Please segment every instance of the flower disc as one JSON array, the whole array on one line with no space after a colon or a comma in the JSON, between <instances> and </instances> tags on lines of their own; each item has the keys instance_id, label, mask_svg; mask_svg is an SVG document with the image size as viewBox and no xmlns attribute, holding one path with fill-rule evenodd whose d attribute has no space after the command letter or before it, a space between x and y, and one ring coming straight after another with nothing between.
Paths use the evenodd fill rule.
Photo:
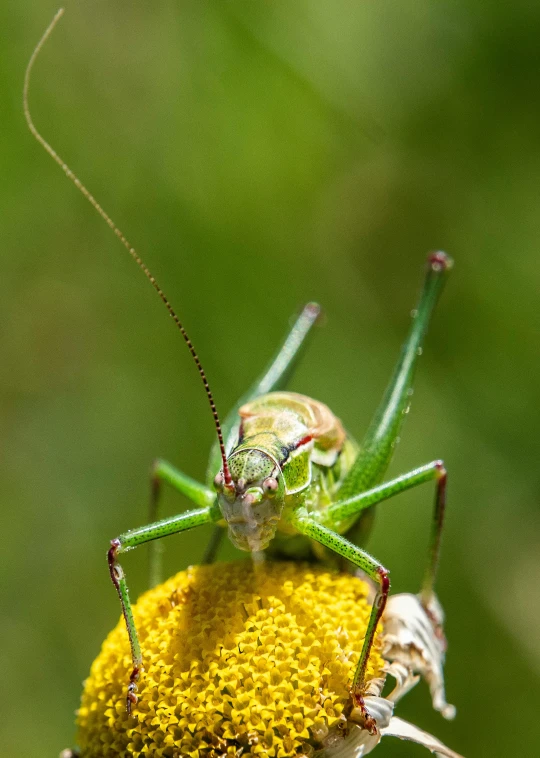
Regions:
<instances>
[{"instance_id":1,"label":"flower disc","mask_svg":"<svg viewBox=\"0 0 540 758\"><path fill-rule=\"evenodd\" d=\"M138 701L130 718L126 711L126 690L132 666L128 639L123 618L107 638L87 678L78 715L79 741L82 758L144 756L175 758L230 755L285 756L308 754L324 746L326 737L344 722L343 712L349 702L348 685L359 657L370 611L368 584L350 575L333 573L321 567L296 563L265 563L257 567L248 561L189 568L143 595L133 609L143 652L144 671L139 682ZM381 641L376 637L368 667L368 679L382 676Z\"/></svg>"}]
</instances>

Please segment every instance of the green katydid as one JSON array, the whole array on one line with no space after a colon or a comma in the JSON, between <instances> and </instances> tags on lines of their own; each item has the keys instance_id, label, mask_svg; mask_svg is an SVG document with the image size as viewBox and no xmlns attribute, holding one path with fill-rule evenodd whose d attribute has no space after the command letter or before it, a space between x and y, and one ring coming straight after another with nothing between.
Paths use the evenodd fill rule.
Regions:
<instances>
[{"instance_id":1,"label":"green katydid","mask_svg":"<svg viewBox=\"0 0 540 758\"><path fill-rule=\"evenodd\" d=\"M27 68L24 87L24 109L30 131L119 238L157 292L187 344L202 379L218 436L210 455L206 484L199 483L164 461L157 461L152 468L151 524L125 532L111 541L108 556L110 575L119 596L131 646L133 668L125 689L128 712L137 704L137 683L144 670L143 656L132 611L125 575L118 559L121 554L143 544L206 524L217 525L205 561L213 561L225 527L237 548L252 553L267 552L271 557L320 558L329 553L337 554L365 572L378 585L366 634L350 690L353 703L363 708L365 672L376 628L384 609L390 586L388 570L352 540L360 537L363 517L378 503L419 484L434 481L436 490L431 539L421 598L429 614L439 556L445 504L446 470L438 459L389 481L382 482L410 402L414 373L430 319L453 261L441 251L428 256L426 276L418 305L413 312L412 323L387 390L360 446L345 432L340 421L323 402L283 390L319 314L319 305L307 304L267 368L221 424L204 370L189 336L156 280L127 239L90 193L35 128L28 107L28 88L32 66L41 48L61 15L60 10L33 52ZM156 520L159 489L166 482L193 502L197 508L163 520ZM158 553L153 549L151 574L157 582ZM373 731L375 723L364 709L366 727Z\"/></svg>"}]
</instances>

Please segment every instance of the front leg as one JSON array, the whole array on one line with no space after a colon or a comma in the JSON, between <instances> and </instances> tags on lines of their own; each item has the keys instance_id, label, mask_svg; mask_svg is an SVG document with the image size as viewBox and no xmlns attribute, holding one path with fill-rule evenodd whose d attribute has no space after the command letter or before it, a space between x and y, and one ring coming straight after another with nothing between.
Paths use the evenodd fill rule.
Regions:
<instances>
[{"instance_id":1,"label":"front leg","mask_svg":"<svg viewBox=\"0 0 540 758\"><path fill-rule=\"evenodd\" d=\"M177 469L169 463L161 459L156 459L151 467L150 478L150 497L148 523L153 523L157 521L158 517L159 502L163 483L167 483L190 499L196 506L205 507L212 505L216 498L216 493ZM149 587L155 587L162 579L162 557L163 549L160 543L152 540L148 546L149 567ZM212 562L205 559L203 562Z\"/></svg>"},{"instance_id":2,"label":"front leg","mask_svg":"<svg viewBox=\"0 0 540 758\"><path fill-rule=\"evenodd\" d=\"M349 541L344 537L319 523L308 515L306 511L296 511L292 518L292 522L298 531L344 557L361 569L372 579L377 582L379 586L374 599L362 648L351 686L351 694L354 704L362 709L365 717L364 727L374 734L376 727L376 723L366 710L363 699L365 692L365 679L367 666L377 626L385 607L390 587L389 572L374 558L366 552Z\"/></svg>"},{"instance_id":3,"label":"front leg","mask_svg":"<svg viewBox=\"0 0 540 758\"><path fill-rule=\"evenodd\" d=\"M126 705L128 714L131 714L132 708L137 701L137 683L143 670L141 647L136 628L125 575L123 570L117 559L118 555L143 544L205 524L215 522L222 516L217 506L211 506L195 510L136 529L127 532L112 540L108 555L108 562L111 578L119 596L129 638L132 658L132 669L127 690Z\"/></svg>"}]
</instances>

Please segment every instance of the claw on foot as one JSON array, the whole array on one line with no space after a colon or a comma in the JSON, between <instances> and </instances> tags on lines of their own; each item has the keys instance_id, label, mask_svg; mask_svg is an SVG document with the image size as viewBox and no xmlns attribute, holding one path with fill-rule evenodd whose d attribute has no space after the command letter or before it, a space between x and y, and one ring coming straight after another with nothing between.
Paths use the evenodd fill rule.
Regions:
<instances>
[{"instance_id":1,"label":"claw on foot","mask_svg":"<svg viewBox=\"0 0 540 758\"><path fill-rule=\"evenodd\" d=\"M137 685L137 681L139 680L142 669L141 667L134 667L130 676L130 682L128 686L127 692L126 703L126 709L129 717L132 715L133 706L137 705L138 699L136 693L138 688Z\"/></svg>"},{"instance_id":2,"label":"claw on foot","mask_svg":"<svg viewBox=\"0 0 540 758\"><path fill-rule=\"evenodd\" d=\"M361 692L353 692L351 694L354 707L358 708L362 715L362 727L368 731L370 735L375 735L377 732L377 722L369 713L366 707L363 695Z\"/></svg>"}]
</instances>

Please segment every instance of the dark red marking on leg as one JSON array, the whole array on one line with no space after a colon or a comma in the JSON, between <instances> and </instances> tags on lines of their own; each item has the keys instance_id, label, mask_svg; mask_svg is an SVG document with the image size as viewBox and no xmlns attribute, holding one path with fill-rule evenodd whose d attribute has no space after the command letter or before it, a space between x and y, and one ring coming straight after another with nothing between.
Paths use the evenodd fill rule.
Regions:
<instances>
[{"instance_id":1,"label":"dark red marking on leg","mask_svg":"<svg viewBox=\"0 0 540 758\"><path fill-rule=\"evenodd\" d=\"M434 558L433 572L435 575L439 559L441 539L444 519L446 503L447 473L442 460L436 462L438 473L437 489L436 498L436 504L435 523L436 535L433 547L433 560Z\"/></svg>"},{"instance_id":2,"label":"dark red marking on leg","mask_svg":"<svg viewBox=\"0 0 540 758\"><path fill-rule=\"evenodd\" d=\"M441 542L444 521L446 502L447 478L447 473L443 460L438 460L434 463L437 474L435 505L432 526L428 562L422 590L420 595L421 601L424 608L432 620L436 622L429 609L430 600L433 594L433 587L439 562ZM434 627L436 630L440 628L440 624L434 623ZM441 629L441 640L444 636Z\"/></svg>"},{"instance_id":3,"label":"dark red marking on leg","mask_svg":"<svg viewBox=\"0 0 540 758\"><path fill-rule=\"evenodd\" d=\"M117 563L117 555L121 547L120 539L116 538L110 541L111 546L107 554L109 569L112 581L118 593L121 603L123 615L125 620L132 651L133 651L133 640L127 611L123 601L120 585L120 581L123 577L122 569ZM131 716L133 707L138 701L137 694L137 682L143 669L141 665L134 664L130 677L129 684L127 689L126 704L127 713Z\"/></svg>"},{"instance_id":4,"label":"dark red marking on leg","mask_svg":"<svg viewBox=\"0 0 540 758\"><path fill-rule=\"evenodd\" d=\"M442 251L435 251L428 256L428 263L434 271L444 271L449 270L452 266L452 260L447 254Z\"/></svg>"},{"instance_id":5,"label":"dark red marking on leg","mask_svg":"<svg viewBox=\"0 0 540 758\"><path fill-rule=\"evenodd\" d=\"M379 599L377 606L379 610L377 620L377 624L383 612L386 604L389 592L390 586L390 581L389 574L388 570L380 566L377 570L381 584Z\"/></svg>"},{"instance_id":6,"label":"dark red marking on leg","mask_svg":"<svg viewBox=\"0 0 540 758\"><path fill-rule=\"evenodd\" d=\"M354 705L361 710L363 718L362 726L370 732L373 736L377 731L377 727L376 720L369 713L365 704L364 698L365 694L365 673L371 649L377 626L384 611L386 604L390 588L390 580L388 570L381 566L377 567L377 573L380 583L380 589L378 590L374 600L374 606L376 609L376 619L371 634L371 638L369 642L369 652L364 662L358 689L353 689L351 693Z\"/></svg>"},{"instance_id":7,"label":"dark red marking on leg","mask_svg":"<svg viewBox=\"0 0 540 758\"><path fill-rule=\"evenodd\" d=\"M135 666L132 671L130 677L130 682L128 686L128 690L126 700L126 709L129 717L132 715L132 707L137 704L138 698L136 694L137 690L137 682L139 679L141 671L141 667Z\"/></svg>"},{"instance_id":8,"label":"dark red marking on leg","mask_svg":"<svg viewBox=\"0 0 540 758\"><path fill-rule=\"evenodd\" d=\"M439 546L444 517L446 502L447 472L443 460L437 460L435 464L438 476L437 483L436 527L438 532L437 550Z\"/></svg>"},{"instance_id":9,"label":"dark red marking on leg","mask_svg":"<svg viewBox=\"0 0 540 758\"><path fill-rule=\"evenodd\" d=\"M107 554L108 560L109 569L112 581L118 592L120 595L120 590L117 573L116 572L116 560L118 552L121 546L120 539L114 539L110 542L111 546Z\"/></svg>"},{"instance_id":10,"label":"dark red marking on leg","mask_svg":"<svg viewBox=\"0 0 540 758\"><path fill-rule=\"evenodd\" d=\"M371 735L375 735L377 732L377 725L376 721L369 713L365 704L364 698L362 694L353 692L352 697L354 706L360 710L362 714L361 724L362 728L366 729Z\"/></svg>"},{"instance_id":11,"label":"dark red marking on leg","mask_svg":"<svg viewBox=\"0 0 540 758\"><path fill-rule=\"evenodd\" d=\"M443 460L438 460L434 463L437 470L436 496L432 540L430 555L430 564L429 569L432 584L434 580L439 560L441 540L444 520L446 501L447 473ZM429 607L429 600L426 593L422 593L420 597L422 605L433 626L434 633L440 641L445 651L447 647L447 641L439 619L435 615Z\"/></svg>"}]
</instances>

